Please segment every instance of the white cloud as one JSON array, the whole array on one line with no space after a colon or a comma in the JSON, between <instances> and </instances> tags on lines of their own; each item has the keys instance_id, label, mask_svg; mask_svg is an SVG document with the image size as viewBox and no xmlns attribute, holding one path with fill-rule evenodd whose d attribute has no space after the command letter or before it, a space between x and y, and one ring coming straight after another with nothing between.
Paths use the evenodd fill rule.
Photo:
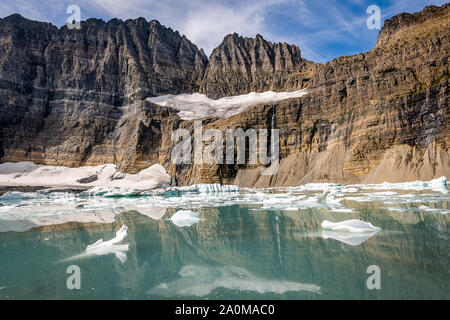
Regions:
<instances>
[{"instance_id":1,"label":"white cloud","mask_svg":"<svg viewBox=\"0 0 450 320\"><path fill-rule=\"evenodd\" d=\"M206 7L199 10L190 10L185 21L180 27L189 39L204 49L207 54L211 53L214 48L220 43L225 35L235 32L247 36L254 36L258 33L264 33L264 18L262 14L253 8L248 7L241 10L237 10L219 5L212 7Z\"/></svg>"}]
</instances>

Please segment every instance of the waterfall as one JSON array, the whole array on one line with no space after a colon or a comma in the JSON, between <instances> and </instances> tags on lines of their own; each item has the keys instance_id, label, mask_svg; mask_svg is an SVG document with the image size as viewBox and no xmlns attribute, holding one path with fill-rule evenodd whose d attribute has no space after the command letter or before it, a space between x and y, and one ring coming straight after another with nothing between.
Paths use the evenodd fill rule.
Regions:
<instances>
[{"instance_id":1,"label":"waterfall","mask_svg":"<svg viewBox=\"0 0 450 320\"><path fill-rule=\"evenodd\" d=\"M277 159L274 159L275 155L275 132L274 134L275 126L275 107L273 107L272 110L271 128L271 157L272 161Z\"/></svg>"},{"instance_id":2,"label":"waterfall","mask_svg":"<svg viewBox=\"0 0 450 320\"><path fill-rule=\"evenodd\" d=\"M270 166L268 167L261 168L261 174L264 176L272 176L276 174L279 166L279 130L275 128L275 107L272 107L271 130L270 134L271 138L270 145L270 152L265 148L264 162L262 161L263 165L268 165L268 161L270 161ZM263 144L267 144L267 140L265 140ZM268 152L271 155L267 155Z\"/></svg>"},{"instance_id":3,"label":"waterfall","mask_svg":"<svg viewBox=\"0 0 450 320\"><path fill-rule=\"evenodd\" d=\"M271 130L274 130L275 112L275 107L273 107L272 110L272 117L271 126Z\"/></svg>"}]
</instances>

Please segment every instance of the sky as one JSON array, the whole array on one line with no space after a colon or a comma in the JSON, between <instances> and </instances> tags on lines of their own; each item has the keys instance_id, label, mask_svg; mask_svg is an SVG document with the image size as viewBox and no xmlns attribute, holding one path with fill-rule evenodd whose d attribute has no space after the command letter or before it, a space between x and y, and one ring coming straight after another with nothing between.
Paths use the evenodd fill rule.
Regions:
<instances>
[{"instance_id":1,"label":"sky","mask_svg":"<svg viewBox=\"0 0 450 320\"><path fill-rule=\"evenodd\" d=\"M376 5L380 8L381 26L385 20L401 12L414 12L422 10L426 5L442 5L450 0L424 1L420 0L214 0L0 0L0 17L5 17L16 12L29 19L50 22L59 27L65 24L70 14L66 12L69 5L76 5L80 8L82 21L88 18L98 18L106 21L113 18L126 19L144 17L149 21L155 19L167 27L177 30L209 55L221 42L227 34L235 32L243 36L252 37L259 33L266 39L273 42L286 42L298 45L305 59L323 63L336 57L369 51L375 45L379 30L367 28L367 21L374 12L366 13L369 6Z\"/></svg>"}]
</instances>

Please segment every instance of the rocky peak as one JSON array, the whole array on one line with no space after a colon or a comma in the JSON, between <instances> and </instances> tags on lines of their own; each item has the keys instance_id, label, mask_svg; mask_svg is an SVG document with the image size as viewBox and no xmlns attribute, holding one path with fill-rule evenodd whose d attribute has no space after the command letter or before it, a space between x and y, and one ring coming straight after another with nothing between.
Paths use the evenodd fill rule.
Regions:
<instances>
[{"instance_id":1,"label":"rocky peak","mask_svg":"<svg viewBox=\"0 0 450 320\"><path fill-rule=\"evenodd\" d=\"M247 93L253 91L261 91L275 89L289 89L287 84L288 80L287 75L292 73L299 72L305 67L306 60L302 59L300 49L295 45L291 45L284 43L274 43L267 41L259 34L254 38L249 38L240 36L236 33L226 35L223 41L212 53L210 57L210 61L201 86L200 91L212 98L218 98L229 95L234 95Z\"/></svg>"},{"instance_id":2,"label":"rocky peak","mask_svg":"<svg viewBox=\"0 0 450 320\"><path fill-rule=\"evenodd\" d=\"M411 14L409 13L402 13L395 16L385 21L383 27L378 36L377 46L384 44L396 34L414 25L421 24L432 19L445 16L450 14L450 2L440 7L434 6L433 5L425 7L422 11Z\"/></svg>"},{"instance_id":3,"label":"rocky peak","mask_svg":"<svg viewBox=\"0 0 450 320\"><path fill-rule=\"evenodd\" d=\"M49 23L39 22L27 19L23 17L19 14L14 14L1 19L0 17L0 36L15 39L19 38L24 39L35 39L44 40L42 38L49 39L53 33L57 31L56 27Z\"/></svg>"},{"instance_id":4,"label":"rocky peak","mask_svg":"<svg viewBox=\"0 0 450 320\"><path fill-rule=\"evenodd\" d=\"M86 90L97 90L109 92L125 102L139 100L152 95L198 91L199 85L206 67L205 59L195 58L202 55L198 48L185 37L180 36L178 32L163 26L155 20L148 22L143 18L123 20L113 19L107 22L97 19L89 19L82 22L80 30L69 30L65 25L54 34L50 43L45 52L48 65L54 65L54 73L50 80L53 87L74 88Z\"/></svg>"},{"instance_id":5,"label":"rocky peak","mask_svg":"<svg viewBox=\"0 0 450 320\"><path fill-rule=\"evenodd\" d=\"M157 118L169 113L152 107L144 108L142 100L151 95L192 92L197 92L206 67L207 60L204 54L185 37L155 21L149 22L142 18L126 20L114 19L106 22L99 19L90 19L81 22L81 29L72 30L64 26L58 29L50 24L32 21L18 15L14 15L0 20L0 161L5 153L7 161L15 159L12 154L25 152L24 157L35 162L45 162L49 154L84 155L76 161L84 162L88 158L96 158L96 147L103 156L107 144L113 146L118 145L119 136L112 136L113 130L122 118L125 123L131 123L126 129L141 131L158 144L161 140L154 131L146 130L147 126L153 128L160 125ZM142 136L128 132L123 135L129 148L133 148ZM72 166L74 162L64 160L58 163ZM114 139L109 144L103 139ZM146 114L142 117L136 116L140 112ZM125 151L130 156L132 151Z\"/></svg>"}]
</instances>

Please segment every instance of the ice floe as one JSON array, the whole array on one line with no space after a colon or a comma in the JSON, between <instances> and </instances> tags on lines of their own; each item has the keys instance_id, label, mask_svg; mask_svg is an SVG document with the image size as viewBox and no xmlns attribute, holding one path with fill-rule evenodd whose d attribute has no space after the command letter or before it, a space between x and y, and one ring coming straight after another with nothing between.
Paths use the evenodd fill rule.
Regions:
<instances>
[{"instance_id":1,"label":"ice floe","mask_svg":"<svg viewBox=\"0 0 450 320\"><path fill-rule=\"evenodd\" d=\"M116 187L99 187L97 186L81 193L84 195L91 196L116 197L127 197L139 195L142 191L141 190L124 188Z\"/></svg>"},{"instance_id":2,"label":"ice floe","mask_svg":"<svg viewBox=\"0 0 450 320\"><path fill-rule=\"evenodd\" d=\"M231 185L211 184L198 184L194 186L198 189L199 193L213 193L232 192L239 192L240 188L237 186Z\"/></svg>"},{"instance_id":3,"label":"ice floe","mask_svg":"<svg viewBox=\"0 0 450 320\"><path fill-rule=\"evenodd\" d=\"M380 184L358 185L364 189L387 190L393 189L400 190L412 190L416 191L431 190L443 193L448 193L448 183L446 177L441 177L427 182L419 181L399 183L384 183Z\"/></svg>"},{"instance_id":4,"label":"ice floe","mask_svg":"<svg viewBox=\"0 0 450 320\"><path fill-rule=\"evenodd\" d=\"M74 168L59 166L47 166L26 162L10 163L8 162L0 164L0 185L17 185L40 186L67 186L90 187L103 187L145 190L168 186L170 182L170 177L162 166L158 164L154 165L135 174L128 174L122 173L112 164Z\"/></svg>"},{"instance_id":5,"label":"ice floe","mask_svg":"<svg viewBox=\"0 0 450 320\"><path fill-rule=\"evenodd\" d=\"M254 92L242 95L225 97L217 100L210 99L205 95L197 93L189 94L171 95L167 95L149 98L146 100L159 105L169 107L180 111L179 116L184 120L189 120L198 119L206 117L215 117L226 118L240 113L250 106L265 103L270 103L303 96L307 94L307 90L300 90L291 92L276 92L270 91L259 93Z\"/></svg>"},{"instance_id":6,"label":"ice floe","mask_svg":"<svg viewBox=\"0 0 450 320\"><path fill-rule=\"evenodd\" d=\"M201 221L199 213L188 210L180 210L173 215L170 220L177 226L180 227L189 227Z\"/></svg>"},{"instance_id":7,"label":"ice floe","mask_svg":"<svg viewBox=\"0 0 450 320\"><path fill-rule=\"evenodd\" d=\"M181 187L166 187L150 190L109 186L95 186L80 193L53 191L23 193L19 192L11 192L0 196L0 221L27 221L22 223L3 228L0 230L19 230L26 227L81 220L85 222L109 221L122 212L137 211L154 219L162 219L166 209L170 208L196 211L204 207L220 207L237 205L244 206L251 206L250 210L281 210L293 212L304 210L316 210L334 212L336 216L358 212L358 203L373 202L382 210L390 211L393 215L397 212L423 212L429 214L448 214L449 193L427 189L419 190L394 190L391 185L348 185L328 184L311 184L295 187L257 189L215 184L203 184ZM415 185L424 186L436 185L436 182L423 182ZM443 183L444 179L435 179Z\"/></svg>"},{"instance_id":8,"label":"ice floe","mask_svg":"<svg viewBox=\"0 0 450 320\"><path fill-rule=\"evenodd\" d=\"M101 239L91 245L88 245L85 251L87 255L105 255L113 253L123 264L127 259L127 255L126 253L129 249L129 244L122 244L118 245L117 243L122 242L127 235L128 226L123 225L116 233L116 237L105 242Z\"/></svg>"},{"instance_id":9,"label":"ice floe","mask_svg":"<svg viewBox=\"0 0 450 320\"><path fill-rule=\"evenodd\" d=\"M443 209L439 208L431 208L427 206L421 206L417 209L420 211L433 212L442 214L446 214L450 213L450 210Z\"/></svg>"},{"instance_id":10,"label":"ice floe","mask_svg":"<svg viewBox=\"0 0 450 320\"><path fill-rule=\"evenodd\" d=\"M306 284L285 280L267 279L256 275L243 268L235 266L228 266L210 267L194 265L187 265L182 267L179 273L180 278L167 283L162 283L149 290L146 294L163 297L202 297L207 295L219 288L223 288L238 291L252 291L261 294L269 293L282 294L286 292L299 291L303 291L320 294L321 287L313 284Z\"/></svg>"}]
</instances>

